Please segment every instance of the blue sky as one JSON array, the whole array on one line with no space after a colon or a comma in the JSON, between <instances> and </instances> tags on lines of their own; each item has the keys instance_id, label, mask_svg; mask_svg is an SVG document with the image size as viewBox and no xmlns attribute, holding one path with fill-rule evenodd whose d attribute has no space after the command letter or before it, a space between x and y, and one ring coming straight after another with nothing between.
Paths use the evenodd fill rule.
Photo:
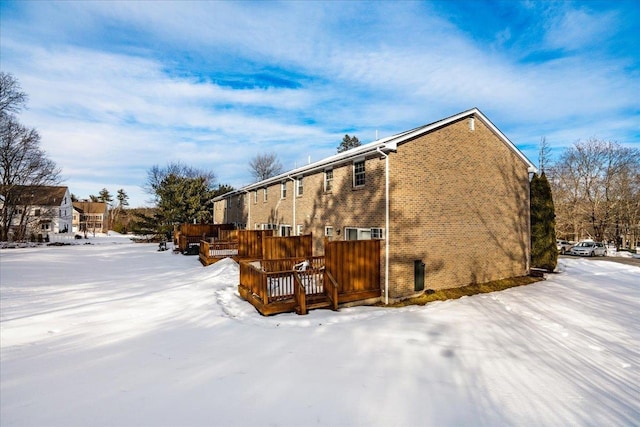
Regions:
<instances>
[{"instance_id":1,"label":"blue sky","mask_svg":"<svg viewBox=\"0 0 640 427\"><path fill-rule=\"evenodd\" d=\"M287 170L333 154L345 133L357 136L363 143L426 124L476 106L537 165L539 140L545 136L555 156L572 143L594 137L640 148L640 1L575 2L442 0L426 2L295 1L291 2L199 2L1 1L0 6L0 69L13 74L29 97L28 109L19 116L22 123L40 131L43 148L62 169L66 184L81 199L105 187L113 193L124 187L132 206L144 206L149 198L142 190L150 166L176 161L215 172L218 182L238 187L252 182L248 164L255 154L275 152Z\"/></svg>"}]
</instances>

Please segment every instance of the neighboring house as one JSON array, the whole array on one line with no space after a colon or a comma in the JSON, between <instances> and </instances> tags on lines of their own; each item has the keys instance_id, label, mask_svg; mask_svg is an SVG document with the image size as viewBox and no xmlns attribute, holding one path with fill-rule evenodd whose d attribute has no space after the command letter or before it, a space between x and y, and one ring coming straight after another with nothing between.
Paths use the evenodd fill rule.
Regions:
<instances>
[{"instance_id":1,"label":"neighboring house","mask_svg":"<svg viewBox=\"0 0 640 427\"><path fill-rule=\"evenodd\" d=\"M75 232L106 233L108 230L108 205L104 202L78 201L80 202L73 202L73 207L74 211L73 216L73 231Z\"/></svg>"},{"instance_id":2,"label":"neighboring house","mask_svg":"<svg viewBox=\"0 0 640 427\"><path fill-rule=\"evenodd\" d=\"M529 174L535 170L534 166L485 115L475 108L442 120L364 145L214 198L214 222L234 223L240 228L275 230L277 236L313 233L315 254L322 254L324 239L350 240L357 239L382 239L382 297L385 302L414 295L426 289L450 288L528 274L530 254Z\"/></svg>"},{"instance_id":3,"label":"neighboring house","mask_svg":"<svg viewBox=\"0 0 640 427\"><path fill-rule=\"evenodd\" d=\"M44 239L52 233L64 233L71 232L72 212L72 204L68 187L64 186L13 186L8 195L3 189L2 200L2 211L8 222L7 240ZM4 202L8 203L5 210ZM3 217L3 227L6 219Z\"/></svg>"}]
</instances>

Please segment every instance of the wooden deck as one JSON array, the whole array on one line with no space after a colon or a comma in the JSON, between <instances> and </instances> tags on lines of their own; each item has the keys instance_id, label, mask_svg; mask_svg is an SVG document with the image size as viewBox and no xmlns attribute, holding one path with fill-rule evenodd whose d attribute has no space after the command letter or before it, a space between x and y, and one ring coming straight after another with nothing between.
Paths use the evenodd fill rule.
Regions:
<instances>
[{"instance_id":1,"label":"wooden deck","mask_svg":"<svg viewBox=\"0 0 640 427\"><path fill-rule=\"evenodd\" d=\"M241 296L253 305L263 316L286 312L294 312L305 315L310 309L323 308L338 309L339 304L381 297L380 278L380 240L349 242L326 242L325 256L299 257L270 260L244 260L240 262L240 282L238 289ZM309 266L302 271L298 265L304 261Z\"/></svg>"},{"instance_id":2,"label":"wooden deck","mask_svg":"<svg viewBox=\"0 0 640 427\"><path fill-rule=\"evenodd\" d=\"M237 261L238 259L238 241L217 241L211 242L200 240L199 257L200 262L205 266L207 266L226 258L232 258Z\"/></svg>"},{"instance_id":3,"label":"wooden deck","mask_svg":"<svg viewBox=\"0 0 640 427\"><path fill-rule=\"evenodd\" d=\"M232 236L235 231L233 224L182 224L174 229L173 238L173 242L174 246L179 252L184 253L190 246L197 245L202 240L210 241L211 239L232 240L229 236Z\"/></svg>"}]
</instances>

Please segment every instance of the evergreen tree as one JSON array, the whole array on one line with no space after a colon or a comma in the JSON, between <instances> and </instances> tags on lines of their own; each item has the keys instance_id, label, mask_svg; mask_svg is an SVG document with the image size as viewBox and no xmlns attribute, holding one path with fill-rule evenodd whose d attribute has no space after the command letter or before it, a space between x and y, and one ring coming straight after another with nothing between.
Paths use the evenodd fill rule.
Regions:
<instances>
[{"instance_id":1,"label":"evergreen tree","mask_svg":"<svg viewBox=\"0 0 640 427\"><path fill-rule=\"evenodd\" d=\"M341 143L337 148L337 152L340 153L351 149L360 146L361 144L359 140L356 136L351 137L347 134L346 134L341 142Z\"/></svg>"},{"instance_id":2,"label":"evergreen tree","mask_svg":"<svg viewBox=\"0 0 640 427\"><path fill-rule=\"evenodd\" d=\"M212 172L201 171L178 163L173 163L164 168L154 166L148 173L147 191L154 196L157 212L154 219L156 231L160 234L171 232L174 224L198 222L203 223L211 222L211 201L214 191L212 190L215 177Z\"/></svg>"},{"instance_id":3,"label":"evergreen tree","mask_svg":"<svg viewBox=\"0 0 640 427\"><path fill-rule=\"evenodd\" d=\"M97 198L99 202L103 202L109 204L109 202L113 201L113 198L108 190L109 189L103 188L99 193L98 197Z\"/></svg>"},{"instance_id":4,"label":"evergreen tree","mask_svg":"<svg viewBox=\"0 0 640 427\"><path fill-rule=\"evenodd\" d=\"M117 193L118 207L123 208L129 205L128 201L129 197L124 190L125 189L119 189Z\"/></svg>"},{"instance_id":5,"label":"evergreen tree","mask_svg":"<svg viewBox=\"0 0 640 427\"><path fill-rule=\"evenodd\" d=\"M234 187L230 185L226 184L219 184L217 188L213 191L213 197L216 197L225 194L234 190Z\"/></svg>"},{"instance_id":6,"label":"evergreen tree","mask_svg":"<svg viewBox=\"0 0 640 427\"><path fill-rule=\"evenodd\" d=\"M140 210L131 212L131 219L129 222L129 231L135 234L146 236L152 235L156 236L159 234L158 225L162 218L155 209L153 210ZM168 228L162 231L165 233L170 230Z\"/></svg>"},{"instance_id":7,"label":"evergreen tree","mask_svg":"<svg viewBox=\"0 0 640 427\"><path fill-rule=\"evenodd\" d=\"M540 176L534 174L530 186L531 213L531 267L544 269L548 271L552 271L556 268L557 264L558 253L556 244L555 221L555 212L551 188L544 172Z\"/></svg>"}]
</instances>

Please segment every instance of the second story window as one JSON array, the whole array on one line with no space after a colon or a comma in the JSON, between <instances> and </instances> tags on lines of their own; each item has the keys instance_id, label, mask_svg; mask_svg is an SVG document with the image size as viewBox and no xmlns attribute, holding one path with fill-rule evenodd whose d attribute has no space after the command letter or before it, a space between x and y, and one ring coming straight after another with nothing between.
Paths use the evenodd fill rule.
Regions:
<instances>
[{"instance_id":1,"label":"second story window","mask_svg":"<svg viewBox=\"0 0 640 427\"><path fill-rule=\"evenodd\" d=\"M325 177L324 184L324 192L328 192L332 190L333 176L333 170L326 170L324 174L324 179Z\"/></svg>"},{"instance_id":2,"label":"second story window","mask_svg":"<svg viewBox=\"0 0 640 427\"><path fill-rule=\"evenodd\" d=\"M354 184L354 187L364 186L365 184L365 161L363 160L364 161L359 161L354 163L353 166L353 172L354 176L353 180Z\"/></svg>"},{"instance_id":3,"label":"second story window","mask_svg":"<svg viewBox=\"0 0 640 427\"><path fill-rule=\"evenodd\" d=\"M255 190L254 193L254 203L255 205L258 201L258 190Z\"/></svg>"},{"instance_id":4,"label":"second story window","mask_svg":"<svg viewBox=\"0 0 640 427\"><path fill-rule=\"evenodd\" d=\"M263 190L263 200L266 202L268 198L268 189L266 186Z\"/></svg>"},{"instance_id":5,"label":"second story window","mask_svg":"<svg viewBox=\"0 0 640 427\"><path fill-rule=\"evenodd\" d=\"M282 199L286 198L287 194L287 185L286 181L281 183L281 197Z\"/></svg>"},{"instance_id":6,"label":"second story window","mask_svg":"<svg viewBox=\"0 0 640 427\"><path fill-rule=\"evenodd\" d=\"M303 183L303 177L298 177L296 180L296 195L299 196L303 195L303 188L304 190Z\"/></svg>"}]
</instances>

